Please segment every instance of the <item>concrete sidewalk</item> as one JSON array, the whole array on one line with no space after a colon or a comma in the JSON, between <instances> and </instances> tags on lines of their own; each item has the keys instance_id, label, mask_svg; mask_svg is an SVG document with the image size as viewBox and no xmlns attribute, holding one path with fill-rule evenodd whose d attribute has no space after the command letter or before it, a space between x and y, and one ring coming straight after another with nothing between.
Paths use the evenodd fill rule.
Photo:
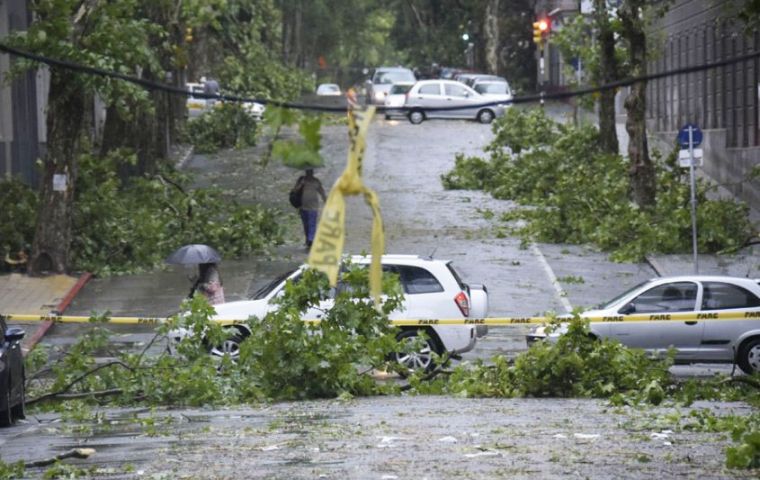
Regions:
<instances>
[{"instance_id":1,"label":"concrete sidewalk","mask_svg":"<svg viewBox=\"0 0 760 480\"><path fill-rule=\"evenodd\" d=\"M39 315L62 314L82 287L90 278L90 274L85 274L79 277L64 275L54 275L34 277L18 273L13 273L5 275L0 275L0 315L18 314ZM23 349L25 353L32 349L41 339L52 325L51 321L37 322L14 322L14 325L22 326L26 332Z\"/></svg>"}]
</instances>

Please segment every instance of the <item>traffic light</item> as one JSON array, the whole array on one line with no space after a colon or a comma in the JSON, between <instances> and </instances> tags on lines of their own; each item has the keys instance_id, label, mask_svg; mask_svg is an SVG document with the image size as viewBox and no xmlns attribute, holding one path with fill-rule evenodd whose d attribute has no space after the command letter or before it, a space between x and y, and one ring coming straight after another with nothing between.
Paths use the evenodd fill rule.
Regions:
<instances>
[{"instance_id":1,"label":"traffic light","mask_svg":"<svg viewBox=\"0 0 760 480\"><path fill-rule=\"evenodd\" d=\"M533 39L534 43L538 44L542 44L549 33L550 25L548 18L539 18L537 21L533 22Z\"/></svg>"}]
</instances>

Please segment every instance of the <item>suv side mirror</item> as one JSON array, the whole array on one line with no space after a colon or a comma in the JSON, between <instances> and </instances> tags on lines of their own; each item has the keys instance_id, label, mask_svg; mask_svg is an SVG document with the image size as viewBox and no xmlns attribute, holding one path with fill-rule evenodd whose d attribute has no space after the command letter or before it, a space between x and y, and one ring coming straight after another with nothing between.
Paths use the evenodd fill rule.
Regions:
<instances>
[{"instance_id":1,"label":"suv side mirror","mask_svg":"<svg viewBox=\"0 0 760 480\"><path fill-rule=\"evenodd\" d=\"M8 327L5 334L6 341L11 342L15 342L20 341L25 337L25 332L22 328L13 326L14 327Z\"/></svg>"}]
</instances>

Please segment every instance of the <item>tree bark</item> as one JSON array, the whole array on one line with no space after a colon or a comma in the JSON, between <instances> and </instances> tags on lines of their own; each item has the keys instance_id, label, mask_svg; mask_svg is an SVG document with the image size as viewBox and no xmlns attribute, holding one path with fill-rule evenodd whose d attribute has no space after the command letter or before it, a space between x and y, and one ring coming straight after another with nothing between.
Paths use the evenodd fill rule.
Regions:
<instances>
[{"instance_id":1,"label":"tree bark","mask_svg":"<svg viewBox=\"0 0 760 480\"><path fill-rule=\"evenodd\" d=\"M499 31L499 19L498 14L500 7L500 0L489 0L485 12L484 26L485 46L485 60L487 72L491 74L497 74L498 70Z\"/></svg>"},{"instance_id":2,"label":"tree bark","mask_svg":"<svg viewBox=\"0 0 760 480\"><path fill-rule=\"evenodd\" d=\"M44 172L40 195L40 204L37 223L28 270L31 275L38 275L46 272L65 273L68 269L72 216L76 181L78 172L77 157L85 108L85 93L80 83L73 74L63 70L53 69L51 74L47 118L47 129L48 133L47 152L44 159Z\"/></svg>"},{"instance_id":3,"label":"tree bark","mask_svg":"<svg viewBox=\"0 0 760 480\"><path fill-rule=\"evenodd\" d=\"M629 172L631 187L632 200L642 208L650 207L655 204L656 182L654 166L649 155L646 133L646 92L647 82L643 81L633 85L625 102L627 112L626 129L629 135L628 151L630 166ZM647 69L646 65L647 49L645 29L645 24L642 14L645 0L626 0L622 5L619 11L620 18L622 25L622 34L628 43L628 49L630 69L630 76L637 77L646 75Z\"/></svg>"},{"instance_id":4,"label":"tree bark","mask_svg":"<svg viewBox=\"0 0 760 480\"><path fill-rule=\"evenodd\" d=\"M618 70L615 54L615 38L609 19L606 0L594 0L594 18L596 25L597 38L600 56L598 78L598 84L603 85L617 80ZM601 93L599 101L599 123L600 139L603 150L612 154L619 154L619 145L616 131L615 112L615 90L606 90Z\"/></svg>"}]
</instances>

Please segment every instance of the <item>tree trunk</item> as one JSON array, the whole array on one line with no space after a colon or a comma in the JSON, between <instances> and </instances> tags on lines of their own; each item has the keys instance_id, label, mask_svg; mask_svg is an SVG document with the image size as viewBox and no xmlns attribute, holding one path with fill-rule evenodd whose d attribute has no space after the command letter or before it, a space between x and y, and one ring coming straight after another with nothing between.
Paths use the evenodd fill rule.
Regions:
<instances>
[{"instance_id":1,"label":"tree trunk","mask_svg":"<svg viewBox=\"0 0 760 480\"><path fill-rule=\"evenodd\" d=\"M486 7L484 23L485 49L485 60L487 72L491 74L497 74L498 70L499 31L499 18L498 14L500 7L500 0L489 0Z\"/></svg>"},{"instance_id":2,"label":"tree trunk","mask_svg":"<svg viewBox=\"0 0 760 480\"><path fill-rule=\"evenodd\" d=\"M40 204L37 223L28 270L31 275L38 275L44 272L64 273L68 270L69 248L71 241L71 229L77 169L77 154L85 108L85 94L79 82L69 72L53 69L51 73L47 119L48 142L44 163L44 172L40 195Z\"/></svg>"},{"instance_id":3,"label":"tree trunk","mask_svg":"<svg viewBox=\"0 0 760 480\"><path fill-rule=\"evenodd\" d=\"M630 165L629 173L630 177L633 201L643 209L655 204L656 182L654 166L649 155L646 133L646 90L647 82L641 81L632 86L629 94L625 101L625 107L627 111L626 129L629 135L629 143L628 150ZM641 11L644 5L644 0L626 0L619 11L621 22L623 27L622 34L628 43L630 75L634 77L647 75L646 59L647 53L645 26Z\"/></svg>"},{"instance_id":4,"label":"tree trunk","mask_svg":"<svg viewBox=\"0 0 760 480\"><path fill-rule=\"evenodd\" d=\"M600 57L599 61L598 84L603 85L617 80L618 72L617 63L615 55L615 38L609 19L609 14L606 6L607 0L594 0L594 17L596 25L597 39L599 46ZM599 101L599 121L600 139L603 150L613 154L619 154L619 145L616 131L615 112L615 90L606 90L601 93Z\"/></svg>"}]
</instances>

